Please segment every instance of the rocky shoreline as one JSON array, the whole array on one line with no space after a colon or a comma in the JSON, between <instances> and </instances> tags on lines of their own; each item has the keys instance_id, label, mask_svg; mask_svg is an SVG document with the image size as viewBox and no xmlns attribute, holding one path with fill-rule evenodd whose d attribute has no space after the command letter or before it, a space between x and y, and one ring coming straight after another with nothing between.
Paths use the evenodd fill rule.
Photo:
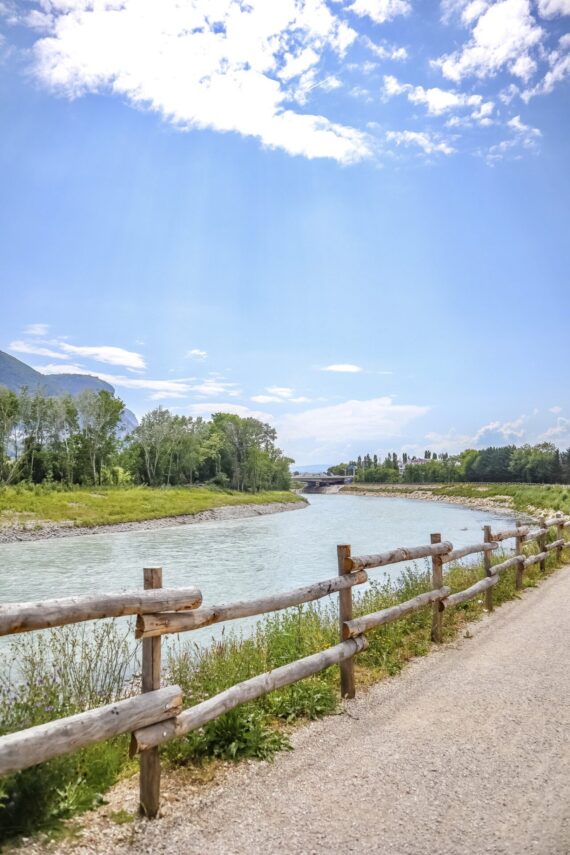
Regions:
<instances>
[{"instance_id":1,"label":"rocky shoreline","mask_svg":"<svg viewBox=\"0 0 570 855\"><path fill-rule=\"evenodd\" d=\"M47 520L38 521L37 525L42 528L27 529L10 526L0 527L0 544L35 541L76 536L159 529L183 525L190 525L213 521L238 519L295 510L307 507L307 502L301 500L297 502L281 502L258 504L228 505L206 510L192 514L164 517L155 519L118 523L88 527L84 526L75 526L71 523L59 523Z\"/></svg>"},{"instance_id":2,"label":"rocky shoreline","mask_svg":"<svg viewBox=\"0 0 570 855\"><path fill-rule=\"evenodd\" d=\"M522 521L535 521L534 517L527 513L519 511L510 506L506 506L506 501L510 501L510 497L504 497L504 500L497 500L497 497L491 498L480 497L476 498L470 497L435 495L429 490L423 490L419 489L412 492L405 492L401 490L371 490L343 487L341 493L346 494L384 498L396 498L435 502L459 505L475 510L487 511L516 518Z\"/></svg>"}]
</instances>

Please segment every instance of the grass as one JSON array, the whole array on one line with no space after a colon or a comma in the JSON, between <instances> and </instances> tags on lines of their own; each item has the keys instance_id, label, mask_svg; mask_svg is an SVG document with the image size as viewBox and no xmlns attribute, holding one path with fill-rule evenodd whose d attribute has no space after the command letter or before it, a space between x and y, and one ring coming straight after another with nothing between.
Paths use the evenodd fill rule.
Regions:
<instances>
[{"instance_id":1,"label":"grass","mask_svg":"<svg viewBox=\"0 0 570 855\"><path fill-rule=\"evenodd\" d=\"M123 697L137 689L125 681L133 669L133 654L127 641L132 628L120 631L113 621L99 623L88 633L83 626L68 627L14 639L8 662L17 663L17 672L5 664L0 672L0 734L15 731ZM182 647L168 647L163 678L164 684L177 683L184 689L185 705L189 707L243 680L338 643L338 615L336 602L327 600L263 617L250 636L230 631L204 648L188 641ZM162 757L170 764L196 774L196 780L211 778L217 760L234 761L244 757L269 759L278 751L288 749L290 728L297 722L336 712L339 704L339 669L335 666L310 678L235 709L198 730L163 746ZM105 791L117 780L137 770L127 754L127 737L121 737L52 761L0 780L0 843L40 829L60 834L64 820L102 802ZM367 633L370 646L355 659L358 690L399 672L411 658L430 652L431 609L427 607L401 620ZM396 580L377 580L354 597L354 616L378 610L413 597L431 588L429 563L407 566ZM484 596L444 612L444 640L455 638L468 621L476 619L484 612ZM482 565L455 564L446 569L445 581L454 592L465 589L485 574ZM513 570L504 573L493 590L496 607L517 596ZM524 587L535 586L543 577L537 564L525 571ZM129 823L129 814L121 810L112 816L113 822ZM553 552L547 559L547 576L558 566ZM503 561L503 556L494 554L493 562ZM536 543L526 548L536 553Z\"/></svg>"},{"instance_id":2,"label":"grass","mask_svg":"<svg viewBox=\"0 0 570 855\"><path fill-rule=\"evenodd\" d=\"M43 520L85 527L156 519L173 516L193 514L225 506L299 501L299 496L287 491L244 493L207 487L180 487L160 488L138 487L116 487L65 489L41 486L16 485L0 488L0 523L36 530L40 530Z\"/></svg>"},{"instance_id":3,"label":"grass","mask_svg":"<svg viewBox=\"0 0 570 855\"><path fill-rule=\"evenodd\" d=\"M386 493L397 492L404 495L418 491L429 493L437 497L457 497L469 499L489 499L499 507L531 514L542 511L560 511L570 515L570 485L542 485L505 483L499 484L455 483L446 485L436 484L355 484L347 488L343 488L343 492L365 490L369 492Z\"/></svg>"}]
</instances>

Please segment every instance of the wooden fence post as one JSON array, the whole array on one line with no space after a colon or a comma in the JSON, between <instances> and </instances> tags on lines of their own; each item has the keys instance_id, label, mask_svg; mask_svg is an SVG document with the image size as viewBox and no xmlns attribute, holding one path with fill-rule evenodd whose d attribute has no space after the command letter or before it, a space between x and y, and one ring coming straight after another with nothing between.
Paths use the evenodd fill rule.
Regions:
<instances>
[{"instance_id":1,"label":"wooden fence post","mask_svg":"<svg viewBox=\"0 0 570 855\"><path fill-rule=\"evenodd\" d=\"M559 513L556 517L560 517L556 524L556 528L557 532L556 537L557 540L564 539L564 520ZM562 559L563 546L558 546L556 550L556 559L559 564Z\"/></svg>"},{"instance_id":2,"label":"wooden fence post","mask_svg":"<svg viewBox=\"0 0 570 855\"><path fill-rule=\"evenodd\" d=\"M154 818L158 814L160 803L160 779L161 775L159 749L155 747L142 752L140 759L140 813L149 818ZM142 640L142 692L146 693L160 688L161 670L161 638L159 636ZM144 568L144 589L150 589L162 588L162 568Z\"/></svg>"},{"instance_id":3,"label":"wooden fence post","mask_svg":"<svg viewBox=\"0 0 570 855\"><path fill-rule=\"evenodd\" d=\"M546 519L543 515L540 519L540 528L544 531L537 539L538 546L539 548L539 552L544 552L546 547L546 536L547 532ZM540 572L545 574L546 570L546 560L542 559L540 562Z\"/></svg>"},{"instance_id":4,"label":"wooden fence post","mask_svg":"<svg viewBox=\"0 0 570 855\"><path fill-rule=\"evenodd\" d=\"M516 566L515 577L515 586L516 590L522 590L523 586L523 582L524 566L522 562L518 562ZM517 535L515 539L515 554L518 556L522 555L522 546L524 539L524 535ZM517 529L523 526L521 522L516 522Z\"/></svg>"},{"instance_id":5,"label":"wooden fence post","mask_svg":"<svg viewBox=\"0 0 570 855\"><path fill-rule=\"evenodd\" d=\"M483 555L484 556L483 560L486 577L490 577L492 575L491 570L492 566L491 559L491 551L485 551ZM488 612L492 612L494 607L493 604L493 588L491 587L485 591L485 605ZM492 542L491 525L487 525L483 527L484 535L484 542L488 543Z\"/></svg>"},{"instance_id":6,"label":"wooden fence post","mask_svg":"<svg viewBox=\"0 0 570 855\"><path fill-rule=\"evenodd\" d=\"M442 643L442 620L443 616L439 601L433 604L432 615L431 641L438 643ZM440 589L443 585L443 564L441 556L432 556L432 589ZM430 538L431 545L441 543L441 533L431 533Z\"/></svg>"},{"instance_id":7,"label":"wooden fence post","mask_svg":"<svg viewBox=\"0 0 570 855\"><path fill-rule=\"evenodd\" d=\"M340 663L340 681L341 697L349 699L355 698L354 658L350 658ZM339 617L340 641L344 641L343 630L343 623L352 619L353 615L352 592L352 588L339 591ZM351 553L351 545L337 545L338 571L339 576L344 576L351 572L347 559L350 559Z\"/></svg>"}]
</instances>

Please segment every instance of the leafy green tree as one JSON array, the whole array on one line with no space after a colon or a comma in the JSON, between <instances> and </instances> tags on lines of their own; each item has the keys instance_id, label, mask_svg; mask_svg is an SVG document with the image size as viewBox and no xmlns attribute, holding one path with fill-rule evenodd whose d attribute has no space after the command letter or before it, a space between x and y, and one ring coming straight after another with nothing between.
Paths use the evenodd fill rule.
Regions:
<instances>
[{"instance_id":1,"label":"leafy green tree","mask_svg":"<svg viewBox=\"0 0 570 855\"><path fill-rule=\"evenodd\" d=\"M97 393L87 390L77 395L77 408L79 420L81 441L88 458L90 466L90 473L94 484L102 484L102 470L118 446L116 431L124 409L124 403L106 390L102 390Z\"/></svg>"}]
</instances>

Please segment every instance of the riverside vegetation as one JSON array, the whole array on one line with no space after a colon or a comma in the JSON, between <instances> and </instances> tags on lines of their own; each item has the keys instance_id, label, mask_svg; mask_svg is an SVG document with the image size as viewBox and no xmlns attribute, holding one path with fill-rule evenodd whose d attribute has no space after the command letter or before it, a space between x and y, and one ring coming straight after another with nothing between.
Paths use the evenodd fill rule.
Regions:
<instances>
[{"instance_id":1,"label":"riverside vegetation","mask_svg":"<svg viewBox=\"0 0 570 855\"><path fill-rule=\"evenodd\" d=\"M133 655L128 640L133 627L124 632L110 620L87 632L85 627L67 627L11 641L11 657L5 657L0 677L0 733L8 733L124 697L137 689L126 678L133 670ZM335 601L325 605L306 605L263 618L250 636L231 631L204 648L192 643L169 649L163 680L181 685L187 706L194 704L242 680L326 648L338 642L338 613ZM173 765L205 770L218 760L237 760L243 757L270 758L277 751L288 748L288 729L297 721L315 718L336 711L339 703L337 666L236 709L198 730L163 747L163 754ZM105 790L121 776L129 775L136 768L127 756L127 737L119 737L0 780L0 839L6 840L41 829L52 831L61 826L63 820L103 800ZM430 650L431 609L423 609L398 622L380 627L369 633L370 647L356 659L356 680L361 687L398 672L411 657L425 654ZM375 611L414 597L432 587L428 565L409 565L395 581L374 581L366 591L354 597L355 616ZM445 612L445 639L452 639L466 622L482 614L483 600L473 600ZM453 565L446 569L445 582L453 591L462 590L484 575L482 566ZM494 589L495 605L517 596L512 573L504 573ZM535 586L542 576L537 564L525 572L524 586ZM554 551L547 557L547 575L557 567ZM9 661L17 662L17 671L6 666ZM501 561L501 555L494 554L493 563Z\"/></svg>"}]
</instances>

